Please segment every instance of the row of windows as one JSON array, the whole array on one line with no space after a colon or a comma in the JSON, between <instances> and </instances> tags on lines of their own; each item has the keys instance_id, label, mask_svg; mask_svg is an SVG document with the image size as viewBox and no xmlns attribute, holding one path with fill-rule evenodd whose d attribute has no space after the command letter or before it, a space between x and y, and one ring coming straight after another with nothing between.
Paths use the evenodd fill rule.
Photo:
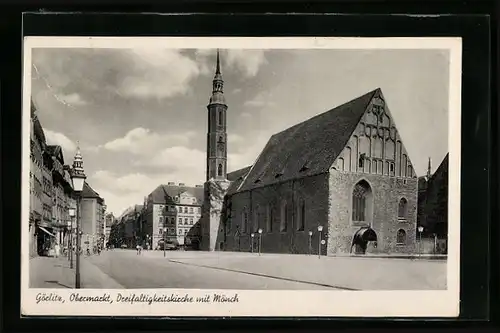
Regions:
<instances>
[{"instance_id":1,"label":"row of windows","mask_svg":"<svg viewBox=\"0 0 500 333\"><path fill-rule=\"evenodd\" d=\"M194 218L178 218L178 224L193 225L194 223ZM159 223L163 223L165 218L165 222L168 224L175 224L175 218L173 217L166 217L160 216L158 220Z\"/></svg>"},{"instance_id":2,"label":"row of windows","mask_svg":"<svg viewBox=\"0 0 500 333\"><path fill-rule=\"evenodd\" d=\"M243 233L258 232L259 229L263 229L263 232L273 232L273 227L275 220L274 206L268 204L263 211L257 206L254 211L253 223L250 226L248 212L244 209L241 216L241 232ZM287 232L289 228L289 224L292 220L290 206L287 201L282 201L280 208L279 231L282 232ZM306 224L306 205L304 200L299 200L297 205L291 208L296 210L296 223L295 227L296 231L304 231ZM228 230L232 227L228 224Z\"/></svg>"},{"instance_id":3,"label":"row of windows","mask_svg":"<svg viewBox=\"0 0 500 333\"><path fill-rule=\"evenodd\" d=\"M177 235L186 235L189 233L190 229L179 229L178 228ZM175 230L174 228L168 228L167 231L167 235L176 235ZM163 235L163 228L159 228L158 231L159 231L158 233L159 235Z\"/></svg>"},{"instance_id":4,"label":"row of windows","mask_svg":"<svg viewBox=\"0 0 500 333\"><path fill-rule=\"evenodd\" d=\"M195 208L198 213L201 213L201 207L193 207L173 206L165 206L161 205L160 204L159 209L162 210L165 208L167 212L171 212L188 213L192 214L195 212ZM193 199L193 202L196 202L196 199Z\"/></svg>"}]
</instances>

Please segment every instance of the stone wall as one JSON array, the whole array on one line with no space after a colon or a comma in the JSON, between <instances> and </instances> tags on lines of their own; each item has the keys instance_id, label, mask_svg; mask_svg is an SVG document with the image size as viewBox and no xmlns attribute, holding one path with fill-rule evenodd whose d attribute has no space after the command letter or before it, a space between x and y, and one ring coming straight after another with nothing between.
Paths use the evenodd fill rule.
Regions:
<instances>
[{"instance_id":1,"label":"stone wall","mask_svg":"<svg viewBox=\"0 0 500 333\"><path fill-rule=\"evenodd\" d=\"M220 250L220 240L223 235L223 229L221 229L221 225L223 213L224 199L230 184L230 182L226 180L217 180L211 179L204 184L205 193L205 199L202 207L201 226L201 249L207 251Z\"/></svg>"},{"instance_id":2,"label":"stone wall","mask_svg":"<svg viewBox=\"0 0 500 333\"><path fill-rule=\"evenodd\" d=\"M372 211L368 219L377 235L377 248L371 248L371 252L396 253L410 253L415 252L417 208L417 178L406 178L390 177L382 175L344 172L330 170L330 196L329 221L330 227L328 237L328 254L345 254L350 252L353 236L363 225L352 223L352 194L355 184L364 179L370 185L372 193ZM399 200L404 197L407 201L407 214L404 220L398 219ZM396 236L399 229L406 231L406 244L396 244Z\"/></svg>"},{"instance_id":3,"label":"stone wall","mask_svg":"<svg viewBox=\"0 0 500 333\"><path fill-rule=\"evenodd\" d=\"M262 252L273 253L309 253L309 230L314 231L311 239L312 253L317 253L319 238L317 227L320 224L324 226L323 234L327 233L328 199L328 173L314 176L292 180L255 189L251 191L236 193L229 198L231 211L226 230L226 249L230 251L252 251L252 238L250 234L254 233L254 251L258 251L259 243L258 229L262 229L261 241ZM300 204L303 200L305 207L305 213L304 230L297 230L300 217ZM282 220L282 207L285 207L284 202L286 202L287 227L285 232L280 230L280 224ZM242 223L245 211L248 215L248 227L246 231L242 229ZM326 254L326 246L321 250Z\"/></svg>"}]
</instances>

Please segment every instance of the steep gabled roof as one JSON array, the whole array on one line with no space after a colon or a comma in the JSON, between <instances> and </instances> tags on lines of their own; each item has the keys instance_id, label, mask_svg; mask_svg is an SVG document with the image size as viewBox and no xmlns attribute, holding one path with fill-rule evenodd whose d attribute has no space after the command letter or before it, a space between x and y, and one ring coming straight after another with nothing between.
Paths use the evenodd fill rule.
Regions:
<instances>
[{"instance_id":1,"label":"steep gabled roof","mask_svg":"<svg viewBox=\"0 0 500 333\"><path fill-rule=\"evenodd\" d=\"M243 181L245 177L248 173L250 170L252 166L247 166L247 167L237 170L227 174L227 179L232 182L231 183L228 189L227 194L231 194L235 193L238 188Z\"/></svg>"},{"instance_id":2,"label":"steep gabled roof","mask_svg":"<svg viewBox=\"0 0 500 333\"><path fill-rule=\"evenodd\" d=\"M84 186L81 194L82 198L93 198L102 199L96 191L92 189L92 187L86 182L84 182Z\"/></svg>"},{"instance_id":3,"label":"steep gabled roof","mask_svg":"<svg viewBox=\"0 0 500 333\"><path fill-rule=\"evenodd\" d=\"M159 185L150 195L152 199L153 203L163 204L167 201L174 203L174 198L186 192L194 196L197 200L199 205L201 205L204 199L204 188L202 187L179 186L175 185Z\"/></svg>"},{"instance_id":4,"label":"steep gabled roof","mask_svg":"<svg viewBox=\"0 0 500 333\"><path fill-rule=\"evenodd\" d=\"M326 172L344 148L364 113L372 98L381 89L377 89L326 112L309 119L272 136L252 168L237 191L243 191L287 180Z\"/></svg>"}]
</instances>

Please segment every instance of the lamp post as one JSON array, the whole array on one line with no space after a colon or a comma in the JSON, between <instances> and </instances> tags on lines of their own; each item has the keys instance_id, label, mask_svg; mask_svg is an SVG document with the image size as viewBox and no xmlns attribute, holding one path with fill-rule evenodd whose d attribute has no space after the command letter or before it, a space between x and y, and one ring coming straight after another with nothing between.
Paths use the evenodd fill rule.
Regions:
<instances>
[{"instance_id":1,"label":"lamp post","mask_svg":"<svg viewBox=\"0 0 500 333\"><path fill-rule=\"evenodd\" d=\"M165 227L163 227L163 253L165 258L166 256L166 235L165 237L167 230L167 228Z\"/></svg>"},{"instance_id":2,"label":"lamp post","mask_svg":"<svg viewBox=\"0 0 500 333\"><path fill-rule=\"evenodd\" d=\"M308 232L309 236L309 247L308 245L309 251L309 255L313 254L312 253L312 238L313 232L311 231Z\"/></svg>"},{"instance_id":3,"label":"lamp post","mask_svg":"<svg viewBox=\"0 0 500 333\"><path fill-rule=\"evenodd\" d=\"M70 207L69 212L70 219L68 223L69 229L69 241L68 246L70 265L71 270L73 267L73 219L75 216L76 215L75 208L71 208Z\"/></svg>"},{"instance_id":4,"label":"lamp post","mask_svg":"<svg viewBox=\"0 0 500 333\"><path fill-rule=\"evenodd\" d=\"M254 245L254 238L255 234L253 233L251 233L251 253L255 252L254 251L253 247Z\"/></svg>"},{"instance_id":5,"label":"lamp post","mask_svg":"<svg viewBox=\"0 0 500 333\"><path fill-rule=\"evenodd\" d=\"M262 231L264 231L260 228L258 229L259 237L259 257L261 254L262 238Z\"/></svg>"},{"instance_id":6,"label":"lamp post","mask_svg":"<svg viewBox=\"0 0 500 333\"><path fill-rule=\"evenodd\" d=\"M77 250L76 255L75 289L80 289L80 252L79 252L81 240L80 221L80 215L81 195L86 177L83 167L83 160L80 151L79 146L74 158L72 171L71 174L71 178L73 185L73 189L77 200L76 215L76 234L77 232L76 246Z\"/></svg>"},{"instance_id":7,"label":"lamp post","mask_svg":"<svg viewBox=\"0 0 500 333\"><path fill-rule=\"evenodd\" d=\"M424 227L423 226L419 226L418 228L419 236L419 241L418 252L418 256L422 255L421 254L421 249L422 251L421 245L422 245L421 241L422 237L422 232L424 231Z\"/></svg>"},{"instance_id":8,"label":"lamp post","mask_svg":"<svg viewBox=\"0 0 500 333\"><path fill-rule=\"evenodd\" d=\"M322 257L321 256L321 248L322 234L323 226L319 225L317 229L318 229L319 234L318 247L318 258Z\"/></svg>"}]
</instances>

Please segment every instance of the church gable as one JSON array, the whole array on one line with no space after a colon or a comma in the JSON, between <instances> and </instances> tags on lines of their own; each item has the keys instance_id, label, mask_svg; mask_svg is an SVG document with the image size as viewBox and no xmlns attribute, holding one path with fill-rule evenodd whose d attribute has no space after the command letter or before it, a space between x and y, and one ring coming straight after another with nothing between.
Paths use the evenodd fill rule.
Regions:
<instances>
[{"instance_id":1,"label":"church gable","mask_svg":"<svg viewBox=\"0 0 500 333\"><path fill-rule=\"evenodd\" d=\"M413 166L399 134L395 123L391 115L382 93L379 89L370 102L364 114L351 135L347 143L333 165L336 170L346 172L359 172L400 177L416 178Z\"/></svg>"}]
</instances>

